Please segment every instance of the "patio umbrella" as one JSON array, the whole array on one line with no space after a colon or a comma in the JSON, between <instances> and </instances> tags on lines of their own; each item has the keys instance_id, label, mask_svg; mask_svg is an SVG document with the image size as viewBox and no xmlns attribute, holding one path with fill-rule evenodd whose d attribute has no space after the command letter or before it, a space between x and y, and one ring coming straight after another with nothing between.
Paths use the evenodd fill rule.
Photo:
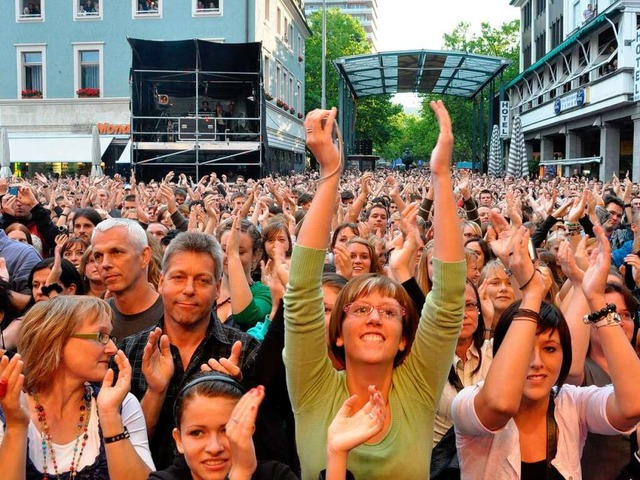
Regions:
<instances>
[{"instance_id":1,"label":"patio umbrella","mask_svg":"<svg viewBox=\"0 0 640 480\"><path fill-rule=\"evenodd\" d=\"M522 129L521 119L518 115L514 115L513 122L509 153L508 168L508 175L515 177L523 177L529 175L529 170L525 147L524 136Z\"/></svg>"},{"instance_id":2,"label":"patio umbrella","mask_svg":"<svg viewBox=\"0 0 640 480\"><path fill-rule=\"evenodd\" d=\"M491 136L489 151L488 169L488 173L493 176L502 176L504 172L502 163L499 130L498 126L494 124Z\"/></svg>"},{"instance_id":3,"label":"patio umbrella","mask_svg":"<svg viewBox=\"0 0 640 480\"><path fill-rule=\"evenodd\" d=\"M91 156L92 164L90 176L93 177L98 177L103 176L101 165L101 151L100 140L97 126L94 125L92 128L92 147Z\"/></svg>"},{"instance_id":4,"label":"patio umbrella","mask_svg":"<svg viewBox=\"0 0 640 480\"><path fill-rule=\"evenodd\" d=\"M5 127L0 128L0 177L5 178L11 178L12 174L10 167L10 153L8 133Z\"/></svg>"}]
</instances>

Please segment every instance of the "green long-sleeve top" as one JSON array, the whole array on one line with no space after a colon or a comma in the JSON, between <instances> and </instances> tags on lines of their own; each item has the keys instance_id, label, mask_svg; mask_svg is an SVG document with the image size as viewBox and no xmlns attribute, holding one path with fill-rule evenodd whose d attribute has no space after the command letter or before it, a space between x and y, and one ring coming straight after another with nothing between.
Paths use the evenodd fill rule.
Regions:
<instances>
[{"instance_id":1,"label":"green long-sleeve top","mask_svg":"<svg viewBox=\"0 0 640 480\"><path fill-rule=\"evenodd\" d=\"M253 297L251 302L240 312L236 314L233 314L233 318L236 323L243 326L243 330L254 326L259 321L263 321L270 312L272 307L272 301L269 287L256 280L250 287L250 290Z\"/></svg>"},{"instance_id":2,"label":"green long-sleeve top","mask_svg":"<svg viewBox=\"0 0 640 480\"><path fill-rule=\"evenodd\" d=\"M447 263L434 259L434 288L427 296L412 349L402 365L395 368L389 398L391 413L391 424L385 438L374 444L364 444L351 451L348 458L348 469L359 479L378 479L401 478L407 480L428 478L429 474L434 418L452 360L463 317L464 295L466 269L465 262ZM301 463L303 480L316 480L320 471L326 467L326 441L327 429L343 403L350 395L347 388L345 372L335 371L327 355L324 314L321 287L321 277L325 251L296 246L292 255L289 283L285 297L285 346L283 355L286 368L288 388L296 422L296 440Z\"/></svg>"}]
</instances>

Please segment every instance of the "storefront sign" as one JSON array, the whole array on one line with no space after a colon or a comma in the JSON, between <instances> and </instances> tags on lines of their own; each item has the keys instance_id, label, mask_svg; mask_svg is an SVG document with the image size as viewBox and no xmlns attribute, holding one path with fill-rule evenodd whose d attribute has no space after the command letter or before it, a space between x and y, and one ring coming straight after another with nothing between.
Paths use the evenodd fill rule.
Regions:
<instances>
[{"instance_id":1,"label":"storefront sign","mask_svg":"<svg viewBox=\"0 0 640 480\"><path fill-rule=\"evenodd\" d=\"M101 123L97 124L99 134L110 134L108 135L117 134L130 134L130 124L119 124Z\"/></svg>"},{"instance_id":2,"label":"storefront sign","mask_svg":"<svg viewBox=\"0 0 640 480\"><path fill-rule=\"evenodd\" d=\"M587 96L587 92L585 88L581 88L574 92L573 92L566 96L560 98L556 98L554 105L554 111L556 115L557 115L564 111L577 107L581 107L588 102Z\"/></svg>"},{"instance_id":3,"label":"storefront sign","mask_svg":"<svg viewBox=\"0 0 640 480\"><path fill-rule=\"evenodd\" d=\"M500 115L499 119L500 127L500 137L505 138L509 137L510 131L510 124L509 105L509 101L500 101Z\"/></svg>"},{"instance_id":4,"label":"storefront sign","mask_svg":"<svg viewBox=\"0 0 640 480\"><path fill-rule=\"evenodd\" d=\"M640 29L636 30L635 51L635 56L634 79L634 96L633 100L637 102L640 101Z\"/></svg>"}]
</instances>

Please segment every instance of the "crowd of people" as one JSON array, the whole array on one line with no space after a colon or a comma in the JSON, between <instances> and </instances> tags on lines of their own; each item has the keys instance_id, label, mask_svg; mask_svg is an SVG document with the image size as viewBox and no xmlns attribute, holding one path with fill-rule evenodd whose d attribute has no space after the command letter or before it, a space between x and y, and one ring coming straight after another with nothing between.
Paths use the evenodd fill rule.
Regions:
<instances>
[{"instance_id":1,"label":"crowd of people","mask_svg":"<svg viewBox=\"0 0 640 480\"><path fill-rule=\"evenodd\" d=\"M628 178L599 181L579 176L531 179L496 178L451 168L454 132L446 109L440 100L430 105L441 131L427 167L406 172L343 170L343 158L332 140L336 109L311 111L304 120L308 147L320 165L319 171L254 179L209 175L195 181L183 173L144 183L134 177L55 177L37 173L33 179L0 179L0 393L0 464L8 478L131 479L454 479L640 479L640 463L636 430L640 417L639 300L640 296L640 187Z\"/></svg>"}]
</instances>

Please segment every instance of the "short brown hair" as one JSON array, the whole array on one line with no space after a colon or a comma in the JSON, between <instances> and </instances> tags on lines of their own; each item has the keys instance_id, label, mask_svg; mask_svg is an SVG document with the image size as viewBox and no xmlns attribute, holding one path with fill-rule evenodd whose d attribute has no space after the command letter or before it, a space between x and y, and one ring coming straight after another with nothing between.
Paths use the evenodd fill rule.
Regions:
<instances>
[{"instance_id":1,"label":"short brown hair","mask_svg":"<svg viewBox=\"0 0 640 480\"><path fill-rule=\"evenodd\" d=\"M337 340L342 334L342 324L345 316L344 307L357 299L375 292L381 295L396 299L406 312L402 320L402 336L406 341L406 348L402 351L398 351L394 360L394 367L399 366L410 352L415 336L419 320L418 313L412 300L402 285L386 276L378 274L363 274L349 281L339 294L337 298L330 318L329 329L329 336L330 348L337 359L346 364L345 349L336 345Z\"/></svg>"},{"instance_id":2,"label":"short brown hair","mask_svg":"<svg viewBox=\"0 0 640 480\"><path fill-rule=\"evenodd\" d=\"M60 295L52 299L35 304L28 312L22 321L18 341L18 351L21 355L24 363L25 380L24 385L26 391L35 390L45 390L50 383L53 375L60 365L64 346L69 338L84 320L104 316L108 316L113 321L113 311L106 302L98 298L86 296Z\"/></svg>"}]
</instances>

